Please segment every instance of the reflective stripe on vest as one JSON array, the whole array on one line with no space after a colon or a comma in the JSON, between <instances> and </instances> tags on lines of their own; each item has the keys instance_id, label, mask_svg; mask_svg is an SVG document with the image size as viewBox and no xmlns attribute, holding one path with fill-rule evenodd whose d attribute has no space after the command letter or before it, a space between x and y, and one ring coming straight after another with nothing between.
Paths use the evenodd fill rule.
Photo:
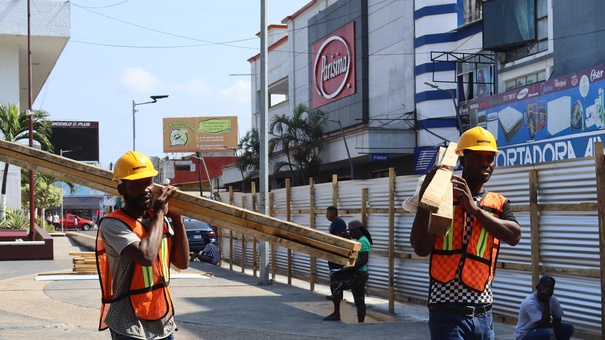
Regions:
<instances>
[{"instance_id":1,"label":"reflective stripe on vest","mask_svg":"<svg viewBox=\"0 0 605 340\"><path fill-rule=\"evenodd\" d=\"M161 319L169 313L174 313L168 285L170 280L170 259L171 239L168 233L167 222L164 222L164 231L158 255L152 266L144 266L134 263L131 275L131 281L128 293L122 296L114 296L112 274L110 270L106 252L100 234L100 228L97 234L97 268L101 285L102 295L102 303L99 330L107 329L107 325L103 322L111 304L128 296L137 317L143 320L152 321ZM104 217L118 219L124 223L141 239L147 236L147 230L141 223L131 217L121 210L117 210Z\"/></svg>"},{"instance_id":2,"label":"reflective stripe on vest","mask_svg":"<svg viewBox=\"0 0 605 340\"><path fill-rule=\"evenodd\" d=\"M470 236L467 245L463 244L465 226L467 214L461 205L455 203L453 224L456 225L445 235L436 235L434 248L431 254L430 267L430 277L436 281L444 284L454 280L459 269L461 282L467 287L476 291L484 291L488 281L493 279L500 242L485 230L481 224L474 217ZM496 217L500 216L506 198L499 194L488 192L479 204L481 208Z\"/></svg>"}]
</instances>

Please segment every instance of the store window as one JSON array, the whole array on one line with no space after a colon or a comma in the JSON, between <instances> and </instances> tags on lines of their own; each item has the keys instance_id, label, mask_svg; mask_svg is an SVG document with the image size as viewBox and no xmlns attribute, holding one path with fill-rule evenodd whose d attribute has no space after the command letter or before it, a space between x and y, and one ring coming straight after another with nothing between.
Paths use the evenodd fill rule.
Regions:
<instances>
[{"instance_id":1,"label":"store window","mask_svg":"<svg viewBox=\"0 0 605 340\"><path fill-rule=\"evenodd\" d=\"M507 91L517 88L521 87L546 80L546 72L543 70L538 72L527 75L509 80L505 82L506 90Z\"/></svg>"},{"instance_id":2,"label":"store window","mask_svg":"<svg viewBox=\"0 0 605 340\"><path fill-rule=\"evenodd\" d=\"M457 70L458 88L460 92L458 95L460 101L464 101L483 98L492 95L494 92L494 70L491 60L486 58L483 54L479 54L474 57L469 59L465 62L461 62L457 64Z\"/></svg>"},{"instance_id":3,"label":"store window","mask_svg":"<svg viewBox=\"0 0 605 340\"><path fill-rule=\"evenodd\" d=\"M506 62L510 62L535 54L549 50L548 49L548 0L535 0L536 40L528 45L510 51L506 53Z\"/></svg>"},{"instance_id":4,"label":"store window","mask_svg":"<svg viewBox=\"0 0 605 340\"><path fill-rule=\"evenodd\" d=\"M482 4L483 0L464 0L464 23L466 24L482 19Z\"/></svg>"}]
</instances>

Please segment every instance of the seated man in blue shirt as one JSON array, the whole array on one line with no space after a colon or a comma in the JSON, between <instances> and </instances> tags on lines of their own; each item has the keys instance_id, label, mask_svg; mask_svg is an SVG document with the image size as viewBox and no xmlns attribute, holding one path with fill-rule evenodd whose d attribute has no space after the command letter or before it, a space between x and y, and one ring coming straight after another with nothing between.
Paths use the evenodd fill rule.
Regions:
<instances>
[{"instance_id":1,"label":"seated man in blue shirt","mask_svg":"<svg viewBox=\"0 0 605 340\"><path fill-rule=\"evenodd\" d=\"M518 322L515 331L516 340L531 340L546 339L569 340L573 334L574 328L571 323L564 323L560 321L564 314L557 298L553 296L555 283L555 279L550 276L542 276L538 284L534 293L525 298L520 307Z\"/></svg>"}]
</instances>

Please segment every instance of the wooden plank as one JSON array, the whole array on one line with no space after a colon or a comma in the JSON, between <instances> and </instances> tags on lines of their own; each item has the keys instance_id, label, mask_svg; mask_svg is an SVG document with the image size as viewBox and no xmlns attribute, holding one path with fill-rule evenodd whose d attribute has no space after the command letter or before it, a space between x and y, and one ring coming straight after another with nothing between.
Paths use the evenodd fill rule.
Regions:
<instances>
[{"instance_id":1,"label":"wooden plank","mask_svg":"<svg viewBox=\"0 0 605 340\"><path fill-rule=\"evenodd\" d=\"M457 147L457 143L455 142L449 142L448 146L439 164L447 166L453 169L455 168L458 160L458 156L455 152L455 151Z\"/></svg>"},{"instance_id":2,"label":"wooden plank","mask_svg":"<svg viewBox=\"0 0 605 340\"><path fill-rule=\"evenodd\" d=\"M603 142L595 142L594 145L595 158L596 178L597 185L596 189L597 194L598 212L599 243L600 261L601 297L601 315L605 316L605 156L603 146ZM601 316L601 337L605 339L605 318Z\"/></svg>"},{"instance_id":3,"label":"wooden plank","mask_svg":"<svg viewBox=\"0 0 605 340\"><path fill-rule=\"evenodd\" d=\"M537 205L538 199L538 184L537 171L532 169L529 173L529 192L530 214L530 238L531 260L531 267L532 287L535 287L538 283L540 275L540 257L539 222L539 217Z\"/></svg>"},{"instance_id":4,"label":"wooden plank","mask_svg":"<svg viewBox=\"0 0 605 340\"><path fill-rule=\"evenodd\" d=\"M67 254L70 256L74 256L89 257L93 257L94 259L95 255L96 257L95 252L71 252L71 251Z\"/></svg>"},{"instance_id":5,"label":"wooden plank","mask_svg":"<svg viewBox=\"0 0 605 340\"><path fill-rule=\"evenodd\" d=\"M453 171L443 168L441 168L436 171L435 175L426 189L424 193L419 202L419 206L436 214L438 211L446 191L446 184L451 182Z\"/></svg>"},{"instance_id":6,"label":"wooden plank","mask_svg":"<svg viewBox=\"0 0 605 340\"><path fill-rule=\"evenodd\" d=\"M453 218L453 185L451 181L445 184L446 188L446 192L440 204L439 209L436 213L430 213L429 220L428 232L441 235L446 235L450 228L452 224Z\"/></svg>"},{"instance_id":7,"label":"wooden plank","mask_svg":"<svg viewBox=\"0 0 605 340\"><path fill-rule=\"evenodd\" d=\"M304 227L291 222L285 222L275 218L215 201L185 193L177 192L171 201L170 209L181 214L216 224L218 226L252 236L294 250L342 264L352 264L361 245L357 242L334 236L324 232ZM109 171L62 157L53 154L6 141L0 141L0 161L54 176L60 179L82 185L117 196L116 183L112 181L113 174ZM156 194L161 190L162 185L155 185Z\"/></svg>"},{"instance_id":8,"label":"wooden plank","mask_svg":"<svg viewBox=\"0 0 605 340\"><path fill-rule=\"evenodd\" d=\"M395 227L394 212L395 206L394 202L395 198L395 168L390 167L389 170L389 207L388 230L388 281L388 297L389 313L394 313L395 291L394 253L395 247Z\"/></svg>"},{"instance_id":9,"label":"wooden plank","mask_svg":"<svg viewBox=\"0 0 605 340\"><path fill-rule=\"evenodd\" d=\"M438 213L444 197L447 191L447 183L451 183L451 179L456 162L458 157L455 153L456 143L450 142L443 156L441 156L442 148L437 156L436 163L437 165L446 166L437 169L435 175L425 190L425 191L419 202L419 206L433 213ZM451 213L442 210L440 215L445 216Z\"/></svg>"}]
</instances>

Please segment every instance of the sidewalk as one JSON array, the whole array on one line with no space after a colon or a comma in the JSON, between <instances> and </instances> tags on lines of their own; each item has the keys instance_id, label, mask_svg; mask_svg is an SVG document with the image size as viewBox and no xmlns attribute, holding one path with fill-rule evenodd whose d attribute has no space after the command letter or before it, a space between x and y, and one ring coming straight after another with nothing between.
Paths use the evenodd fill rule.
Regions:
<instances>
[{"instance_id":1,"label":"sidewalk","mask_svg":"<svg viewBox=\"0 0 605 340\"><path fill-rule=\"evenodd\" d=\"M385 299L367 297L368 313L365 324L357 324L355 308L351 303L342 303L342 322L328 322L321 319L332 312L332 303L324 298L330 293L326 286L316 286L316 292L309 292L308 283L296 281L292 287L279 281L269 286L259 286L257 277L195 261L184 273L212 272L213 276L205 279L172 279L171 287L179 330L176 334L176 339L399 339L429 339L429 333L427 323L428 315L426 307L413 304L396 304L396 314L388 314L388 303ZM68 272L72 267L72 257L67 254L71 251L88 251L73 244L65 237L56 237L54 241L55 261L16 261L0 262L0 302L0 338L5 339L27 338L32 339L110 339L109 332L97 332L100 300L99 282L95 280L35 281L37 273L55 271ZM514 325L496 323L496 339L508 340L513 338ZM350 294L345 296L347 301L352 301Z\"/></svg>"}]
</instances>

